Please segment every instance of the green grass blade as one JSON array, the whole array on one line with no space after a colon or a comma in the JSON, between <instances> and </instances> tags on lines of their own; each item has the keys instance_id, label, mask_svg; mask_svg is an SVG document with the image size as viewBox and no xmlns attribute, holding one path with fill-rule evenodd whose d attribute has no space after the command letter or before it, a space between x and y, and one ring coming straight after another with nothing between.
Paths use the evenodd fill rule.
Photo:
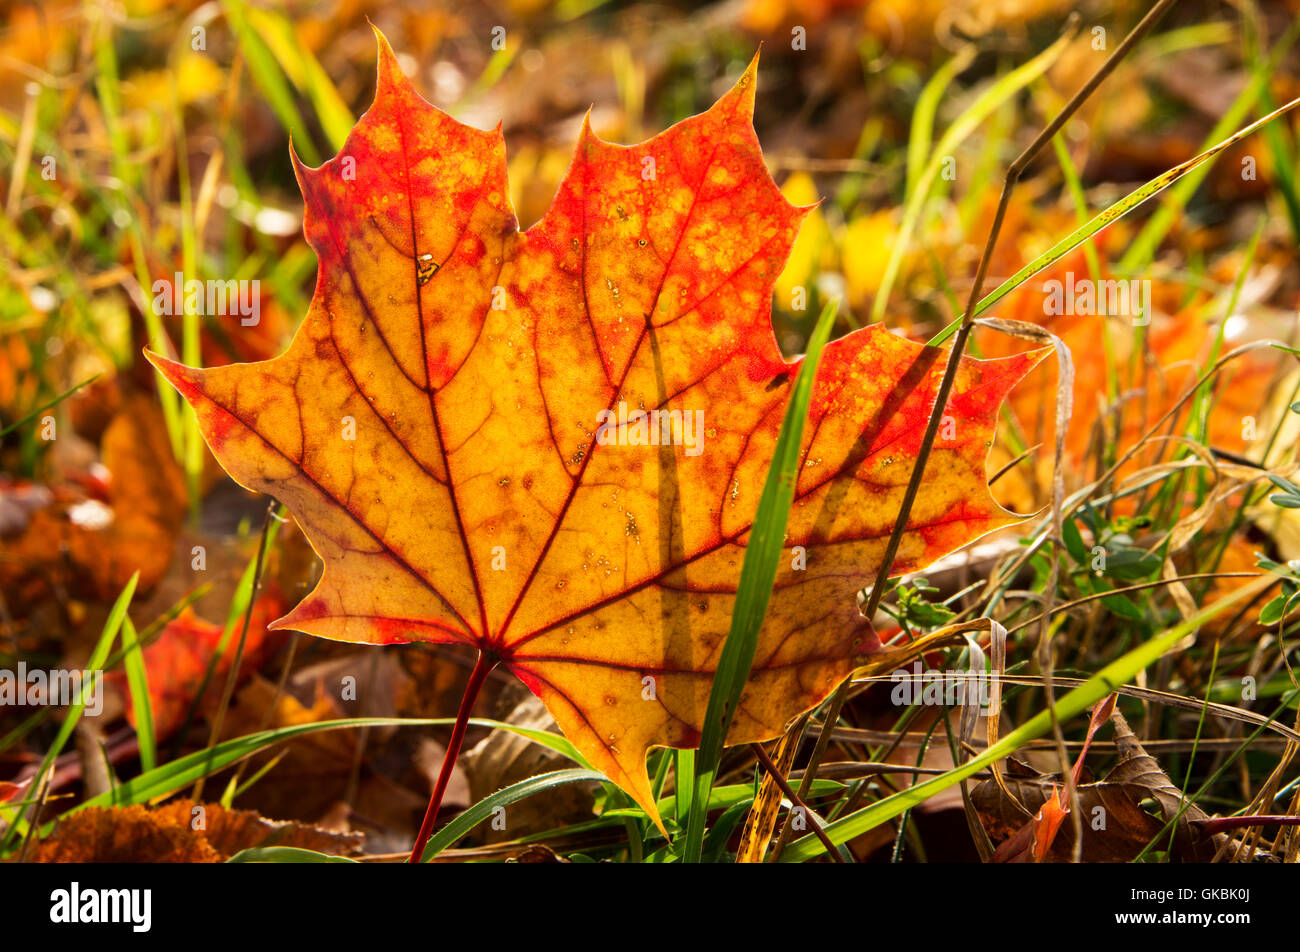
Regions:
<instances>
[{"instance_id":1,"label":"green grass blade","mask_svg":"<svg viewBox=\"0 0 1300 952\"><path fill-rule=\"evenodd\" d=\"M822 311L808 345L807 353L799 368L746 547L730 629L715 671L695 766L695 786L688 815L684 859L695 863L701 860L709 794L733 716L751 670L760 627L765 616L784 543L786 527L794 493L804 427L819 359L833 324L838 302L830 301Z\"/></svg>"},{"instance_id":2,"label":"green grass blade","mask_svg":"<svg viewBox=\"0 0 1300 952\"><path fill-rule=\"evenodd\" d=\"M524 798L564 785L583 782L608 782L606 777L597 771L586 769L566 769L531 777L507 787L479 801L457 816L430 839L423 854L422 861L426 862L453 844L480 823L492 816L498 808L502 809Z\"/></svg>"},{"instance_id":3,"label":"green grass blade","mask_svg":"<svg viewBox=\"0 0 1300 952\"><path fill-rule=\"evenodd\" d=\"M123 662L130 690L135 719L141 765L144 771L152 770L156 765L156 745L151 700L148 688L147 671L136 630L128 614L122 620L122 641L126 651Z\"/></svg>"},{"instance_id":4,"label":"green grass blade","mask_svg":"<svg viewBox=\"0 0 1300 952\"><path fill-rule=\"evenodd\" d=\"M113 37L114 19L102 10L93 22L96 76L95 85L112 153L113 174L124 186L109 201L115 211L128 215L127 238L141 300L150 301L152 282L149 273L144 229L128 198L137 190L143 165L132 158L121 110L121 88L117 56ZM155 370L159 398L172 451L177 460L182 459L182 420L179 395L166 386L163 376ZM159 353L168 353L168 339L161 318L151 306L142 309L150 347Z\"/></svg>"},{"instance_id":5,"label":"green grass blade","mask_svg":"<svg viewBox=\"0 0 1300 952\"><path fill-rule=\"evenodd\" d=\"M1043 710L997 743L959 767L908 788L828 824L824 829L831 841L839 845L874 828L1011 754L1024 745L1051 730L1051 711ZM1058 718L1063 721L1076 716L1151 665L1190 634L1237 602L1256 596L1273 583L1273 579L1263 579L1241 588L1178 625L1163 632L1112 662L1087 681L1056 701L1055 707ZM818 857L826 851L816 836L810 834L790 844L781 855L781 862L800 862Z\"/></svg>"},{"instance_id":6,"label":"green grass blade","mask_svg":"<svg viewBox=\"0 0 1300 952\"><path fill-rule=\"evenodd\" d=\"M903 258L919 225L926 201L946 159L953 156L958 145L1004 102L1043 74L1063 51L1070 37L1067 33L1045 51L996 81L976 99L945 131L907 200L901 225L893 241L883 277L872 306L871 321L876 324L884 319L890 293L899 273Z\"/></svg>"},{"instance_id":7,"label":"green grass blade","mask_svg":"<svg viewBox=\"0 0 1300 952\"><path fill-rule=\"evenodd\" d=\"M337 89L317 59L299 42L289 19L280 13L257 7L246 6L243 10L250 28L262 39L278 61L291 83L308 97L324 132L334 150L340 151L355 123L354 118Z\"/></svg>"},{"instance_id":8,"label":"green grass blade","mask_svg":"<svg viewBox=\"0 0 1300 952\"><path fill-rule=\"evenodd\" d=\"M679 827L684 829L689 815L691 799L695 784L695 771L696 751L692 749L675 750L675 769L676 795L672 798L673 806L672 815L676 817Z\"/></svg>"},{"instance_id":9,"label":"green grass blade","mask_svg":"<svg viewBox=\"0 0 1300 952\"><path fill-rule=\"evenodd\" d=\"M1129 245L1119 263L1120 273L1131 273L1144 268L1153 258L1160 243L1168 233L1179 215L1208 173L1208 166L1202 168L1188 169L1191 174L1173 190ZM1293 21L1283 36L1279 39L1270 56L1267 68L1256 69L1251 80L1218 120L1206 140L1207 145L1221 138L1247 116L1278 71L1282 58L1300 34L1300 18ZM1247 127L1252 131L1286 109L1290 104ZM1230 142L1240 139L1244 133L1238 133Z\"/></svg>"},{"instance_id":10,"label":"green grass blade","mask_svg":"<svg viewBox=\"0 0 1300 952\"><path fill-rule=\"evenodd\" d=\"M340 719L295 725L263 731L228 740L184 756L146 772L76 806L69 813L93 807L138 804L176 792L202 777L206 777L272 746L305 735L348 728L399 726L450 726L455 718L419 719L388 717ZM567 756L577 756L570 743L561 736L488 719L472 718L471 725L510 731Z\"/></svg>"},{"instance_id":11,"label":"green grass blade","mask_svg":"<svg viewBox=\"0 0 1300 952\"><path fill-rule=\"evenodd\" d=\"M231 600L222 633L215 649L208 659L202 678L173 741L172 753L175 757L203 700L206 696L219 662L225 657L231 641L249 608L250 602L255 596L256 572L259 559L264 563L273 547L281 525L282 506L278 505L263 539L259 540L258 549L248 561ZM232 679L238 675L233 669L229 675Z\"/></svg>"},{"instance_id":12,"label":"green grass blade","mask_svg":"<svg viewBox=\"0 0 1300 952\"><path fill-rule=\"evenodd\" d=\"M100 375L96 374L70 388L48 402L37 408L19 420L0 430L0 439L34 420L43 412L55 406L72 394L96 380Z\"/></svg>"},{"instance_id":13,"label":"green grass blade","mask_svg":"<svg viewBox=\"0 0 1300 952\"><path fill-rule=\"evenodd\" d=\"M965 46L944 64L925 85L913 111L907 147L907 158L905 198L910 199L914 193L930 150L936 114L943 95L954 78L969 66L974 56L974 46Z\"/></svg>"},{"instance_id":14,"label":"green grass blade","mask_svg":"<svg viewBox=\"0 0 1300 952\"><path fill-rule=\"evenodd\" d=\"M1250 124L1206 151L1172 168L1136 189L1055 244L1048 250L1031 261L978 302L973 316L979 317L1000 300L1031 277L1050 266L1107 226L1145 202L1177 181L1264 125L1300 104L1300 99L1296 99ZM939 346L948 340L961 324L961 318L957 318L927 342L932 346Z\"/></svg>"},{"instance_id":15,"label":"green grass blade","mask_svg":"<svg viewBox=\"0 0 1300 952\"><path fill-rule=\"evenodd\" d=\"M330 855L307 849L290 847L264 847L246 849L236 853L226 860L227 863L345 863L356 864L357 860L341 856Z\"/></svg>"},{"instance_id":16,"label":"green grass blade","mask_svg":"<svg viewBox=\"0 0 1300 952\"><path fill-rule=\"evenodd\" d=\"M283 127L294 136L293 145L305 163L313 167L321 164L321 156L311 137L309 129L298 109L291 90L279 65L263 37L250 24L246 18L248 8L242 0L224 0L223 5L232 31L235 35L255 83L262 91Z\"/></svg>"},{"instance_id":17,"label":"green grass blade","mask_svg":"<svg viewBox=\"0 0 1300 952\"><path fill-rule=\"evenodd\" d=\"M135 591L138 580L138 571L131 578L113 605L101 631L99 639L87 663L85 670L90 673L101 672L116 637L126 617L127 610ZM87 690L83 683L81 695L70 707L53 744L47 753L39 775L44 773L59 754L74 730L84 710Z\"/></svg>"},{"instance_id":18,"label":"green grass blade","mask_svg":"<svg viewBox=\"0 0 1300 952\"><path fill-rule=\"evenodd\" d=\"M84 669L93 679L97 676L102 679L102 673L112 645L126 617L127 610L135 591L138 580L138 572L132 576L112 607L102 629L98 640ZM79 697L69 706L67 713L35 776L37 789L71 736L84 711L89 685L83 681ZM5 843L9 841L9 835L16 833L27 824L13 823L6 834Z\"/></svg>"}]
</instances>

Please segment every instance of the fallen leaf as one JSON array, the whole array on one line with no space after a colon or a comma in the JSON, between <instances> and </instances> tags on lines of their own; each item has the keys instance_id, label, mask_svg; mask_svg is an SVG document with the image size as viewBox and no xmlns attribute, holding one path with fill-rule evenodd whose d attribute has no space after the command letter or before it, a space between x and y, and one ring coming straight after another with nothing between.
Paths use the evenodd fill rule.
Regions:
<instances>
[{"instance_id":1,"label":"fallen leaf","mask_svg":"<svg viewBox=\"0 0 1300 952\"><path fill-rule=\"evenodd\" d=\"M16 614L23 616L52 585L65 586L85 600L104 601L114 599L135 572L140 572L139 587L143 590L153 587L167 572L186 505L184 477L172 454L158 401L140 394L122 398L122 406L104 432L101 444L102 462L110 477L105 488L91 478L84 480L90 492L71 492L71 487L60 487L51 505L28 512L17 536L6 540L0 558L0 582Z\"/></svg>"},{"instance_id":2,"label":"fallen leaf","mask_svg":"<svg viewBox=\"0 0 1300 952\"><path fill-rule=\"evenodd\" d=\"M413 756L416 767L428 778L429 790L433 788L441 771L446 754L446 747L429 738L423 738ZM468 780L459 765L453 765L449 783L442 801L447 806L463 808L471 803Z\"/></svg>"},{"instance_id":3,"label":"fallen leaf","mask_svg":"<svg viewBox=\"0 0 1300 952\"><path fill-rule=\"evenodd\" d=\"M1156 849L1169 849L1172 862L1208 862L1224 847L1231 859L1235 852L1228 833L1218 832L1211 818L1193 802L1189 802L1142 746L1118 710L1111 712L1119 761L1102 780L1076 784L1084 835L1080 856L1084 862L1131 862L1160 834ZM1023 862L1037 845L1034 834L1047 803L1059 803L1059 779L1036 771L1017 761L1009 760L1006 784L1014 802L992 781L984 781L972 791L972 798L993 841L1002 840L994 859ZM1071 862L1074 849L1074 826L1056 821L1060 836L1054 834L1034 859L1041 862ZM1259 862L1276 862L1276 855L1259 845L1250 858ZM1025 823L1023 809L1039 812L1031 823ZM1176 816L1172 840L1164 825ZM1081 777L1076 763L1076 783Z\"/></svg>"},{"instance_id":4,"label":"fallen leaf","mask_svg":"<svg viewBox=\"0 0 1300 952\"><path fill-rule=\"evenodd\" d=\"M29 778L21 782L0 781L0 803L6 802L17 797L27 789L31 784L33 778Z\"/></svg>"},{"instance_id":5,"label":"fallen leaf","mask_svg":"<svg viewBox=\"0 0 1300 952\"><path fill-rule=\"evenodd\" d=\"M300 819L319 818L339 801L352 795L348 787L356 769L359 746L359 732L338 730L299 736L249 759L243 776L252 777L268 765L271 769L240 795L240 804L267 815ZM326 686L321 680L303 690L306 702L259 675L254 675L236 694L222 726L221 739L226 740L261 731L338 719L347 716L340 703L338 684ZM399 796L398 788L385 787L384 805L390 807L394 820L406 827L427 798L408 792L406 797ZM368 819L375 818L375 801L364 802L364 784L350 805ZM374 773L365 769L364 775L368 780ZM373 740L367 747L374 750Z\"/></svg>"},{"instance_id":6,"label":"fallen leaf","mask_svg":"<svg viewBox=\"0 0 1300 952\"><path fill-rule=\"evenodd\" d=\"M749 813L746 818L736 850L736 863L762 863L766 857L777 822L784 795L772 773L765 771ZM800 733L788 732L782 736L769 754L781 777L788 777L793 766L801 738Z\"/></svg>"},{"instance_id":7,"label":"fallen leaf","mask_svg":"<svg viewBox=\"0 0 1300 952\"><path fill-rule=\"evenodd\" d=\"M1226 858L1233 860L1235 852L1229 835L1205 830L1195 825L1210 818L1196 803L1185 796L1184 791L1173 783L1158 763L1144 748L1121 714L1116 710L1112 715L1119 761L1102 782L1124 789L1140 801L1146 799L1154 800L1164 824L1177 817L1172 844L1166 834L1161 843L1169 845L1172 858L1183 861L1210 862L1220 850L1227 849ZM1255 861L1276 861L1264 847L1256 847L1252 857Z\"/></svg>"},{"instance_id":8,"label":"fallen leaf","mask_svg":"<svg viewBox=\"0 0 1300 952\"><path fill-rule=\"evenodd\" d=\"M751 121L757 63L710 109L637 146L609 145L584 125L572 165L544 219L522 234L509 204L503 137L464 126L419 98L381 36L376 99L336 157L316 170L296 165L306 204L305 230L321 264L312 306L287 352L269 361L201 370L149 355L193 407L208 445L234 480L283 500L325 562L321 583L276 626L360 643L443 642L478 648L526 682L582 753L658 820L644 759L649 747L697 745L718 653L727 633L749 531L800 360L785 361L771 332L770 295L806 209L789 205L768 175ZM874 325L828 345L814 386L783 564L728 742L774 738L792 717L822 701L878 643L854 598L881 561L947 357ZM1015 519L989 495L984 467L998 409L1007 391L1045 352L962 362L947 410L951 423L936 446L892 570L907 573ZM648 411L668 413L654 429L674 446L649 443Z\"/></svg>"},{"instance_id":9,"label":"fallen leaf","mask_svg":"<svg viewBox=\"0 0 1300 952\"><path fill-rule=\"evenodd\" d=\"M501 789L534 776L573 766L568 758L511 731L495 730L464 752L460 759L468 785L469 802L477 802ZM593 814L593 790L597 785L567 784L537 794L510 806L508 829L499 830L486 823L475 832L483 842L496 842L556 828L568 823L589 820ZM506 723L533 730L555 731L555 721L539 700L515 684L514 688L523 698L501 719Z\"/></svg>"},{"instance_id":10,"label":"fallen leaf","mask_svg":"<svg viewBox=\"0 0 1300 952\"><path fill-rule=\"evenodd\" d=\"M1092 781L1077 788L1085 835L1081 855L1083 862L1127 862L1133 859L1160 830L1161 822L1140 807L1141 798L1128 789ZM1008 762L1007 788L1016 802L1011 802L992 780L981 782L972 792L972 800L991 839L999 844L996 858L1007 861L1028 861L1034 846L1035 821L1038 813L1027 823L1019 805L1031 811L1040 811L1048 803L1058 803L1060 785L1057 777L1038 773L1014 760ZM1074 833L1072 824L1062 824L1060 834L1036 860L1040 862L1070 862L1073 855ZM1101 809L1106 828L1098 831L1091 828ZM1014 776L1013 770L1024 776Z\"/></svg>"},{"instance_id":11,"label":"fallen leaf","mask_svg":"<svg viewBox=\"0 0 1300 952\"><path fill-rule=\"evenodd\" d=\"M242 616L236 620L223 652L212 662L224 634L224 627L205 620L186 607L143 651L155 734L159 739L168 737L183 726L185 717L198 700L200 712L208 705L214 706L221 695L233 663L243 623ZM283 643L283 636L267 630L267 623L284 608L284 600L272 588L258 596L251 613L238 677L241 682L258 669ZM200 699L199 694L211 663L213 672ZM135 726L134 704L127 706L127 719Z\"/></svg>"},{"instance_id":12,"label":"fallen leaf","mask_svg":"<svg viewBox=\"0 0 1300 952\"><path fill-rule=\"evenodd\" d=\"M363 838L361 834L333 832L298 823L269 820L252 811L227 809L215 803L197 804L189 800L178 800L153 810L140 805L85 809L60 820L52 834L38 844L30 859L43 863L208 863L221 862L243 849L267 846L292 847L342 855L358 852Z\"/></svg>"},{"instance_id":13,"label":"fallen leaf","mask_svg":"<svg viewBox=\"0 0 1300 952\"><path fill-rule=\"evenodd\" d=\"M246 848L276 846L298 848L339 855L359 853L364 837L362 833L328 830L298 822L271 820L251 810L228 809L216 804L203 804L202 825L196 829L225 859ZM188 800L176 800L153 810L154 815L165 821L170 821L196 828L195 802Z\"/></svg>"},{"instance_id":14,"label":"fallen leaf","mask_svg":"<svg viewBox=\"0 0 1300 952\"><path fill-rule=\"evenodd\" d=\"M540 844L527 847L518 853L506 859L506 863L567 863L571 861L562 858L549 848Z\"/></svg>"},{"instance_id":15,"label":"fallen leaf","mask_svg":"<svg viewBox=\"0 0 1300 952\"><path fill-rule=\"evenodd\" d=\"M1032 820L1000 845L991 857L993 862L1045 861L1065 819L1069 815L1071 807L1066 786L1061 785L1058 793L1054 781L1049 794ZM1083 745L1075 761L1072 771L1073 784L1077 792L1088 751L1098 730L1112 716L1119 695L1112 693L1093 708Z\"/></svg>"}]
</instances>

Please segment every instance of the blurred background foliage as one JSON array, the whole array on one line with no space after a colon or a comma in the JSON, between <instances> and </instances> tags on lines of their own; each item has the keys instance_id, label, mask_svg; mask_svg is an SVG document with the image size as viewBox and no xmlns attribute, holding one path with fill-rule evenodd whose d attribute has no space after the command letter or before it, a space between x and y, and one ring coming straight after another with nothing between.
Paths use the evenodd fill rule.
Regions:
<instances>
[{"instance_id":1,"label":"blurred background foliage","mask_svg":"<svg viewBox=\"0 0 1300 952\"><path fill-rule=\"evenodd\" d=\"M814 204L774 293L774 330L785 353L798 354L824 301L842 296L839 332L876 321L923 341L962 313L1007 164L1102 63L1146 7L1109 0L722 0L710 4L535 0L400 3L366 0L86 0L12 0L0 15L0 548L0 618L18 654L84 655L109 603L138 570L147 622L184 603L207 615L181 619L176 650L204 634L206 656L155 661L188 671L168 706L177 725L195 714L196 679L213 680L212 647L230 632L262 508L220 474L172 390L158 391L142 347L211 365L278 354L308 308L317 264L302 235L302 204L289 161L289 143L310 166L334 154L374 94L375 26L385 31L418 89L443 110L482 129L503 123L513 199L522 228L541 218L569 161L583 114L606 140L635 142L711 105L761 48L756 127L773 175L792 203ZM1071 484L1106 468L1227 348L1264 337L1298 343L1300 207L1295 188L1297 113L1257 133L1000 301L995 315L1045 325L1071 348L1076 372L1064 476ZM1015 193L989 273L990 288L1132 189L1300 93L1300 0L1179 3L1032 165ZM1255 463L1295 463L1297 376L1279 352L1243 358L1179 414L1169 430ZM1049 500L1058 371L1048 360L1013 394L991 464L1000 501L1023 513ZM1152 324L1048 314L1042 282L1066 274L1152 281ZM245 328L236 316L153 313L151 284L179 272L187 278L260 281L260 323ZM292 603L314 579L312 554L289 524L269 558L266 618ZM414 715L455 709L456 675L415 671L438 690L387 708ZM1235 533L1237 521L1214 542L1213 567L1252 569L1260 542ZM1275 506L1267 525L1275 555L1300 559L1300 530ZM221 568L201 598L187 572L198 539ZM981 329L971 349L989 356L1030 346ZM1142 448L1127 473L1174 453L1166 441ZM1173 523L1186 514L1184 499L1158 494ZM278 713L288 722L314 715L309 689L303 706ZM295 792L275 806L317 818ZM1109 514L1128 520L1141 505L1129 499ZM277 644L255 642L249 657L270 657Z\"/></svg>"},{"instance_id":2,"label":"blurred background foliage","mask_svg":"<svg viewBox=\"0 0 1300 952\"><path fill-rule=\"evenodd\" d=\"M988 3L897 0L732 0L711 5L601 3L596 0L506 0L500 3L246 2L72 2L10 3L0 31L0 151L5 207L0 298L0 419L8 424L95 374L97 388L150 387L138 353L145 343L212 363L263 358L279 350L306 309L316 264L301 235L301 203L287 158L289 138L309 165L335 153L372 96L374 45L368 21L387 32L425 96L461 120L483 127L504 123L514 202L523 228L540 218L568 162L576 129L590 106L595 130L608 140L635 141L708 106L759 47L763 62L756 124L774 174L792 202L823 202L806 224L775 296L778 341L797 353L823 298L842 294L846 327L881 319L915 337L944 325L964 299L1005 164L1113 48L1139 12L1128 4L1083 3L1078 34L1016 88L997 90L998 82L1053 43L1072 4L1043 0ZM1082 208L1096 209L1195 152L1263 68L1270 74L1242 113L1296 95L1295 0L1257 4L1184 3L1071 123L1019 192L990 278L1004 277L1073 227ZM1272 213L1257 257L1264 264L1293 249L1300 210L1294 194L1295 119L1287 119L1220 159L1189 207L1179 207L1159 247L1164 312L1181 313L1210 285L1228 283L1261 208ZM210 315L186 334L183 317L157 318L146 305L152 281L180 270L188 277L260 280L263 320L253 329ZM1126 222L1109 229L1088 253L1092 268L1120 262L1133 230ZM6 467L32 477L42 449L28 431L5 440ZM164 393L163 408L178 456L184 451L177 400ZM1294 302L1294 275L1270 299L1281 311ZM1253 179L1240 174L1246 153L1258 164Z\"/></svg>"}]
</instances>

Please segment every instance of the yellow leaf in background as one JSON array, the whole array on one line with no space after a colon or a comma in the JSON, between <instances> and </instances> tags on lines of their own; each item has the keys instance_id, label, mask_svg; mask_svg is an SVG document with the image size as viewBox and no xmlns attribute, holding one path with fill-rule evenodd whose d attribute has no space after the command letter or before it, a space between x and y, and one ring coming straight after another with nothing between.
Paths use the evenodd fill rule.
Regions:
<instances>
[{"instance_id":1,"label":"yellow leaf in background","mask_svg":"<svg viewBox=\"0 0 1300 952\"><path fill-rule=\"evenodd\" d=\"M508 170L511 200L521 225L528 227L540 220L548 208L555 193L567 170L571 157L567 150L544 146L524 145L509 160Z\"/></svg>"},{"instance_id":2,"label":"yellow leaf in background","mask_svg":"<svg viewBox=\"0 0 1300 952\"><path fill-rule=\"evenodd\" d=\"M795 287L809 289L825 263L823 259L831 244L831 233L824 217L819 208L810 212L805 219L789 255L786 265L775 285L777 305L784 309L790 309ZM805 173L795 173L788 178L781 190L786 200L796 207L815 205L821 198L811 177Z\"/></svg>"},{"instance_id":3,"label":"yellow leaf in background","mask_svg":"<svg viewBox=\"0 0 1300 952\"><path fill-rule=\"evenodd\" d=\"M844 233L842 255L843 269L848 285L850 302L856 307L877 293L885 271L891 243L897 230L891 210L883 210L857 219L849 224Z\"/></svg>"},{"instance_id":4,"label":"yellow leaf in background","mask_svg":"<svg viewBox=\"0 0 1300 952\"><path fill-rule=\"evenodd\" d=\"M195 53L186 53L180 57L175 73L177 94L182 105L188 105L210 97L224 88L225 78L222 69L206 56ZM166 69L135 72L123 86L123 102L128 110L147 110L153 108L165 108L171 99L172 70Z\"/></svg>"}]
</instances>

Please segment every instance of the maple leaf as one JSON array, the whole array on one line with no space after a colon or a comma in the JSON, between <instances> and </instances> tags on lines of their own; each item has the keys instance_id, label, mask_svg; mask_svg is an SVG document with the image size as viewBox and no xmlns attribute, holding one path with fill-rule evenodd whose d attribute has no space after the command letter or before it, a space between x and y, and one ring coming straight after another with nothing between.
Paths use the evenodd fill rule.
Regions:
<instances>
[{"instance_id":1,"label":"maple leaf","mask_svg":"<svg viewBox=\"0 0 1300 952\"><path fill-rule=\"evenodd\" d=\"M280 499L296 517L326 566L316 590L274 626L359 643L441 642L474 647L518 676L541 699L576 748L659 822L644 759L650 746L696 747L716 665L727 632L747 540L799 362L782 358L771 328L770 293L807 209L788 204L766 170L752 122L757 61L712 108L635 147L605 143L584 123L572 163L544 219L521 234L509 202L503 136L462 125L418 97L381 35L376 99L335 158L314 170L295 162L306 205L304 230L321 263L311 309L286 352L270 361L199 370L149 356L193 407L211 451L239 484ZM877 326L848 335L826 347L813 392L782 564L729 743L776 737L791 717L821 702L879 642L854 601L883 556L942 375L947 351L914 344ZM984 463L1005 392L1042 356L1041 352L991 361L964 360L893 570L911 571L1015 519L988 494ZM649 410L674 414L650 433Z\"/></svg>"}]
</instances>

